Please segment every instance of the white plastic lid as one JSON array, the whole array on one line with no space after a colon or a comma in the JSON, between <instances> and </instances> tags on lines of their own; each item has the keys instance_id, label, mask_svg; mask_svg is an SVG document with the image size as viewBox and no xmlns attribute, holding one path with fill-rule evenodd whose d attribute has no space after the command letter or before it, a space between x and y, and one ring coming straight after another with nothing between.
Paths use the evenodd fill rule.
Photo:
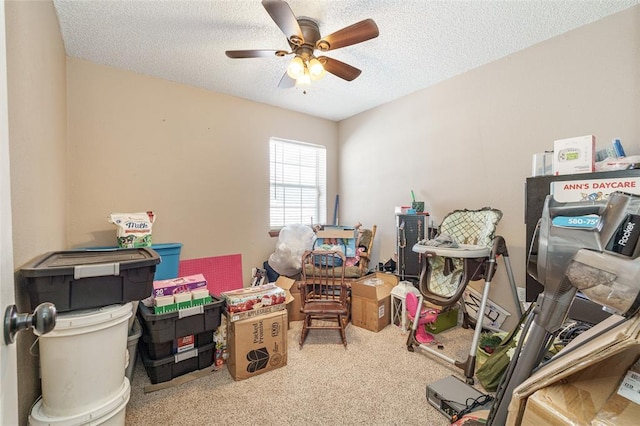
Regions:
<instances>
[{"instance_id":1,"label":"white plastic lid","mask_svg":"<svg viewBox=\"0 0 640 426\"><path fill-rule=\"evenodd\" d=\"M121 305L111 305L94 309L73 311L59 314L57 315L55 327L50 333L40 336L40 338L55 337L57 332L59 334L64 334L73 330L89 328L103 328L100 326L117 323L128 320L133 314L132 307L132 302Z\"/></svg>"},{"instance_id":2,"label":"white plastic lid","mask_svg":"<svg viewBox=\"0 0 640 426\"><path fill-rule=\"evenodd\" d=\"M122 387L114 397L98 408L70 416L52 417L45 414L43 410L43 401L41 397L36 401L31 410L29 417L29 425L36 426L44 426L57 425L66 426L95 425L103 423L116 414L122 409L125 409L130 397L130 386L128 378L125 377Z\"/></svg>"}]
</instances>

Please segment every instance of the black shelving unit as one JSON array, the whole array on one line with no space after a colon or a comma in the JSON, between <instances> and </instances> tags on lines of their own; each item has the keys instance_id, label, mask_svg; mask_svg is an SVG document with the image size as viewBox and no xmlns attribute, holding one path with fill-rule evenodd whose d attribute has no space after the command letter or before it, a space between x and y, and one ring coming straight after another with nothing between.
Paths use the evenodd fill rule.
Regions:
<instances>
[{"instance_id":1,"label":"black shelving unit","mask_svg":"<svg viewBox=\"0 0 640 426\"><path fill-rule=\"evenodd\" d=\"M396 249L398 256L397 270L396 273L401 280L413 281L417 281L419 277L421 269L420 258L419 254L412 251L412 246L419 241L425 239L428 225L428 214L400 214L396 216Z\"/></svg>"}]
</instances>

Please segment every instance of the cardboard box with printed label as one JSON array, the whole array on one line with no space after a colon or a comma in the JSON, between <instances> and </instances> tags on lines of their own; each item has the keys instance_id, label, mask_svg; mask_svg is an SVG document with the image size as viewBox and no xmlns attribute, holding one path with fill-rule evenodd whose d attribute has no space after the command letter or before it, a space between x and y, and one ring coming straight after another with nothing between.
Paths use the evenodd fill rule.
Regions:
<instances>
[{"instance_id":1,"label":"cardboard box with printed label","mask_svg":"<svg viewBox=\"0 0 640 426\"><path fill-rule=\"evenodd\" d=\"M638 348L631 348L608 359L579 371L564 379L537 391L528 398L523 418L522 425L529 426L545 424L608 425L636 425L640 414L640 405L621 396L617 392L622 379L632 363L638 358Z\"/></svg>"},{"instance_id":2,"label":"cardboard box with printed label","mask_svg":"<svg viewBox=\"0 0 640 426\"><path fill-rule=\"evenodd\" d=\"M263 285L244 288L221 293L221 296L225 301L228 318L231 322L257 316L276 311L285 309L286 305L287 291L273 283Z\"/></svg>"},{"instance_id":3,"label":"cardboard box with printed label","mask_svg":"<svg viewBox=\"0 0 640 426\"><path fill-rule=\"evenodd\" d=\"M236 380L243 380L287 365L287 335L288 327L286 309L252 318L228 323L227 336L227 349L228 353L227 366L232 377Z\"/></svg>"},{"instance_id":4,"label":"cardboard box with printed label","mask_svg":"<svg viewBox=\"0 0 640 426\"><path fill-rule=\"evenodd\" d=\"M395 275L382 273L374 273L361 278L351 283L351 321L353 325L375 332L380 331L391 323L390 306L391 301L390 298L391 291L398 283L398 279Z\"/></svg>"},{"instance_id":5,"label":"cardboard box with printed label","mask_svg":"<svg viewBox=\"0 0 640 426\"><path fill-rule=\"evenodd\" d=\"M316 248L324 244L339 245L344 251L345 257L355 257L356 253L356 242L357 232L355 228L351 227L325 226L324 230L318 230L316 234L317 238L315 245Z\"/></svg>"},{"instance_id":6,"label":"cardboard box with printed label","mask_svg":"<svg viewBox=\"0 0 640 426\"><path fill-rule=\"evenodd\" d=\"M521 425L526 426L571 424L576 425L635 425L640 417L640 391L632 392L631 399L626 398L620 391L626 376L638 370L638 360L640 356L640 316L636 315L623 322L619 316L613 315L574 338L564 349L566 355L548 363L536 371L526 380L515 388L508 408L509 414L506 422L507 426Z\"/></svg>"}]
</instances>

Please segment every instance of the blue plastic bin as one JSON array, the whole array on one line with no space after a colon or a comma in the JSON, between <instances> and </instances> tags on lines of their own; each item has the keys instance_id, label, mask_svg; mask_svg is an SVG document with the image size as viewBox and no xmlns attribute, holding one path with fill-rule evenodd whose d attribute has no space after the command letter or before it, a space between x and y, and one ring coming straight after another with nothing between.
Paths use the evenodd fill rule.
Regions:
<instances>
[{"instance_id":1,"label":"blue plastic bin","mask_svg":"<svg viewBox=\"0 0 640 426\"><path fill-rule=\"evenodd\" d=\"M150 248L157 252L160 257L160 263L157 264L153 280L164 280L178 277L179 269L179 259L182 246L182 243L166 243L162 244L153 244ZM80 250L119 250L118 246L108 246L106 247L92 247Z\"/></svg>"},{"instance_id":2,"label":"blue plastic bin","mask_svg":"<svg viewBox=\"0 0 640 426\"><path fill-rule=\"evenodd\" d=\"M180 243L168 243L164 244L155 244L150 247L159 254L161 258L161 262L156 267L154 280L162 280L176 278L178 277L179 269L179 260L182 244Z\"/></svg>"}]
</instances>

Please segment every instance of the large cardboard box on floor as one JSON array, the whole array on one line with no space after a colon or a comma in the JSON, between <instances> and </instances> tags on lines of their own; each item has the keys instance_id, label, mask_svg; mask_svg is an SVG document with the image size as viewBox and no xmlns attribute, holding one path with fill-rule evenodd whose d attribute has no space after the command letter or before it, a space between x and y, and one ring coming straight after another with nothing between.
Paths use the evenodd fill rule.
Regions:
<instances>
[{"instance_id":1,"label":"large cardboard box on floor","mask_svg":"<svg viewBox=\"0 0 640 426\"><path fill-rule=\"evenodd\" d=\"M236 380L243 380L287 365L287 334L288 326L286 309L243 320L228 323L227 338L227 349L228 353L227 366L232 377Z\"/></svg>"},{"instance_id":2,"label":"large cardboard box on floor","mask_svg":"<svg viewBox=\"0 0 640 426\"><path fill-rule=\"evenodd\" d=\"M607 327L614 325L622 318L613 315L576 337L563 351L568 351L565 355L539 369L528 379L514 389L508 409L509 413L506 424L510 426L565 425L636 425L640 416L640 405L619 395L620 386L624 377L640 357L640 316L637 315L607 331ZM634 395L638 399L638 390Z\"/></svg>"},{"instance_id":3,"label":"large cardboard box on floor","mask_svg":"<svg viewBox=\"0 0 640 426\"><path fill-rule=\"evenodd\" d=\"M640 405L616 394L622 379L629 368L638 357L640 353L637 348L630 348L625 351L575 373L565 379L537 391L528 398L522 421L522 426L553 425L593 425L637 425L640 421ZM594 423L595 418L600 418L599 422Z\"/></svg>"},{"instance_id":4,"label":"large cardboard box on floor","mask_svg":"<svg viewBox=\"0 0 640 426\"><path fill-rule=\"evenodd\" d=\"M391 291L398 283L398 279L395 275L376 272L376 273L368 275L352 282L351 287L351 321L353 325L375 332L380 331L391 323L390 306L391 302L390 297Z\"/></svg>"}]
</instances>

